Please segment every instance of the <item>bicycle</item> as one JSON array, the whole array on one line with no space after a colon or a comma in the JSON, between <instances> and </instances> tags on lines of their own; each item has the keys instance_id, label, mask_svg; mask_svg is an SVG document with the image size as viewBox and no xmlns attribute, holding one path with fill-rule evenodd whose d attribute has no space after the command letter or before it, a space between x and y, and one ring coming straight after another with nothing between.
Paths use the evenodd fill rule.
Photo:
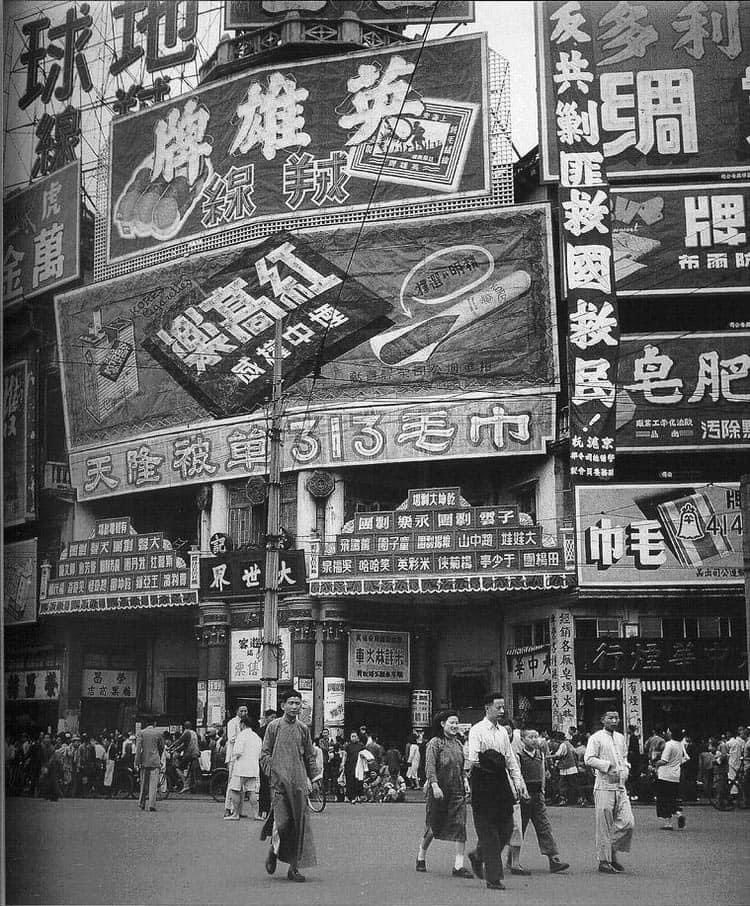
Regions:
<instances>
[{"instance_id":1,"label":"bicycle","mask_svg":"<svg viewBox=\"0 0 750 906\"><path fill-rule=\"evenodd\" d=\"M209 791L214 801L221 802L225 801L226 792L229 776L228 768L223 767L218 767L210 772L209 787Z\"/></svg>"},{"instance_id":2,"label":"bicycle","mask_svg":"<svg viewBox=\"0 0 750 906\"><path fill-rule=\"evenodd\" d=\"M157 799L159 801L168 799L171 793L179 794L183 791L184 785L184 779L180 774L169 767L165 766L160 768L157 789Z\"/></svg>"},{"instance_id":3,"label":"bicycle","mask_svg":"<svg viewBox=\"0 0 750 906\"><path fill-rule=\"evenodd\" d=\"M308 804L312 812L320 813L325 809L327 798L325 790L322 784L318 783L308 794Z\"/></svg>"}]
</instances>

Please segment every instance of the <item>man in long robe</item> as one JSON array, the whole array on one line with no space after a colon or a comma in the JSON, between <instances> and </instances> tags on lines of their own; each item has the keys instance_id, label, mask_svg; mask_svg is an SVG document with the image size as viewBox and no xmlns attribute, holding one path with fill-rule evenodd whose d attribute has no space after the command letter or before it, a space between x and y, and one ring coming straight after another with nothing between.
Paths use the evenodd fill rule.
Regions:
<instances>
[{"instance_id":1,"label":"man in long robe","mask_svg":"<svg viewBox=\"0 0 750 906\"><path fill-rule=\"evenodd\" d=\"M272 721L266 726L260 758L261 770L268 776L271 790L271 809L261 835L262 840L271 837L271 846L265 862L266 871L270 874L275 872L278 859L289 864L287 879L298 882L306 880L298 868L315 865L316 861L307 802L308 792L320 782L322 775L318 770L309 728L298 720L302 700L299 692L293 689L281 694L283 716Z\"/></svg>"}]
</instances>

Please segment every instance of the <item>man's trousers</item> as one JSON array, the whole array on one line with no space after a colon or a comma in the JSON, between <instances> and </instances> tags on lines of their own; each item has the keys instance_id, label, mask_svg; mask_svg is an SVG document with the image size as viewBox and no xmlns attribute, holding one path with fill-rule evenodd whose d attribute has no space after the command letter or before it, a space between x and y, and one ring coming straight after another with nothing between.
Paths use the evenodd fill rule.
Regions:
<instances>
[{"instance_id":1,"label":"man's trousers","mask_svg":"<svg viewBox=\"0 0 750 906\"><path fill-rule=\"evenodd\" d=\"M496 883L503 879L502 851L509 842L513 832L513 814L511 810L506 816L496 816L490 817L481 811L473 810L474 823L478 839L474 853L476 860L484 863L485 880L489 883Z\"/></svg>"},{"instance_id":2,"label":"man's trousers","mask_svg":"<svg viewBox=\"0 0 750 906\"><path fill-rule=\"evenodd\" d=\"M556 856L559 852L554 838L546 807L544 795L541 789L529 790L530 798L527 800L521 799L522 839L526 831L529 821L533 824L541 854L548 856Z\"/></svg>"},{"instance_id":3,"label":"man's trousers","mask_svg":"<svg viewBox=\"0 0 750 906\"><path fill-rule=\"evenodd\" d=\"M629 797L625 788L611 790L594 790L596 837L596 845L597 857L600 862L611 862L615 851L629 852L634 828L634 818Z\"/></svg>"},{"instance_id":4,"label":"man's trousers","mask_svg":"<svg viewBox=\"0 0 750 906\"><path fill-rule=\"evenodd\" d=\"M140 787L139 804L141 807L156 808L157 793L159 778L159 767L154 767L150 768L146 767L140 767ZM146 804L146 797L148 801Z\"/></svg>"}]
</instances>

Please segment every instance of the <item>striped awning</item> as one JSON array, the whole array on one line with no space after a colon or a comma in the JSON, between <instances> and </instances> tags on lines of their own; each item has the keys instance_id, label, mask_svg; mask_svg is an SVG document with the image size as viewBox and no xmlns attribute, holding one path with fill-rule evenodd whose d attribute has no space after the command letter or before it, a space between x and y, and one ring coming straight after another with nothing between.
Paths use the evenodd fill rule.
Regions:
<instances>
[{"instance_id":1,"label":"striped awning","mask_svg":"<svg viewBox=\"0 0 750 906\"><path fill-rule=\"evenodd\" d=\"M692 692L702 692L727 691L740 692L748 690L748 679L673 679L671 680L643 680L642 685L643 691L656 692L669 691Z\"/></svg>"},{"instance_id":2,"label":"striped awning","mask_svg":"<svg viewBox=\"0 0 750 906\"><path fill-rule=\"evenodd\" d=\"M513 647L506 649L506 656L524 656L528 654L549 650L549 643L518 647Z\"/></svg>"},{"instance_id":3,"label":"striped awning","mask_svg":"<svg viewBox=\"0 0 750 906\"><path fill-rule=\"evenodd\" d=\"M620 691L622 684L622 680L618 678L616 679L578 679L576 684L579 691L587 691L591 690L600 691Z\"/></svg>"}]
</instances>

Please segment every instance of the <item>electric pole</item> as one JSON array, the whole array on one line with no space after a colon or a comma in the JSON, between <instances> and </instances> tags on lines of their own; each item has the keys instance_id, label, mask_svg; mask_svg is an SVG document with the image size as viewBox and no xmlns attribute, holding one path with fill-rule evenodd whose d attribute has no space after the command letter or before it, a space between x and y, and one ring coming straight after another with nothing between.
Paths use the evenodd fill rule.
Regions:
<instances>
[{"instance_id":1,"label":"electric pole","mask_svg":"<svg viewBox=\"0 0 750 906\"><path fill-rule=\"evenodd\" d=\"M269 469L267 503L265 572L262 651L261 694L261 717L268 708L277 709L277 686L279 677L280 645L278 615L278 596L280 524L281 472L282 363L282 320L278 318L275 323L271 423L269 438Z\"/></svg>"}]
</instances>

